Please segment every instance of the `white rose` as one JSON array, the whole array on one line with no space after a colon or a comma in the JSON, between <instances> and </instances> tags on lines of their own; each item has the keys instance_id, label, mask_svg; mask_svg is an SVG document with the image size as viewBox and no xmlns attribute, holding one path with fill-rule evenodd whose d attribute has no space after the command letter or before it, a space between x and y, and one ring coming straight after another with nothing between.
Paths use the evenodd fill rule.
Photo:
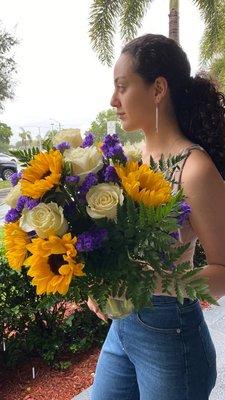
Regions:
<instances>
[{"instance_id":1,"label":"white rose","mask_svg":"<svg viewBox=\"0 0 225 400\"><path fill-rule=\"evenodd\" d=\"M101 152L94 146L83 148L79 147L75 149L70 148L64 152L63 157L65 162L69 162L72 164L73 174L80 176L80 182L82 183L87 175L91 172L96 174L103 166L103 161Z\"/></svg>"},{"instance_id":2,"label":"white rose","mask_svg":"<svg viewBox=\"0 0 225 400\"><path fill-rule=\"evenodd\" d=\"M10 207L15 208L18 200L21 195L22 195L21 190L21 183L19 182L18 184L13 187L5 198L4 200L6 204L8 204Z\"/></svg>"},{"instance_id":3,"label":"white rose","mask_svg":"<svg viewBox=\"0 0 225 400\"><path fill-rule=\"evenodd\" d=\"M129 162L130 161L141 161L142 157L142 149L143 145L142 142L130 144L129 142L125 144L124 143L124 147L123 145L124 152Z\"/></svg>"},{"instance_id":4,"label":"white rose","mask_svg":"<svg viewBox=\"0 0 225 400\"><path fill-rule=\"evenodd\" d=\"M63 212L63 208L59 206L55 202L46 203L39 203L37 206L30 210L26 208L23 210L21 219L20 220L20 226L24 231L28 231L35 230L38 236L43 239L47 238L51 235L56 234L54 235L62 236L67 231L68 227L67 221L64 217Z\"/></svg>"},{"instance_id":5,"label":"white rose","mask_svg":"<svg viewBox=\"0 0 225 400\"><path fill-rule=\"evenodd\" d=\"M55 146L63 142L68 142L71 146L75 148L81 145L83 141L80 133L80 129L64 129L62 130L54 136L53 141L53 145Z\"/></svg>"},{"instance_id":6,"label":"white rose","mask_svg":"<svg viewBox=\"0 0 225 400\"><path fill-rule=\"evenodd\" d=\"M107 218L116 220L117 204L122 205L124 200L123 191L118 185L111 183L101 183L94 186L87 192L86 198L88 205L86 209L90 217L98 219L106 217Z\"/></svg>"}]
</instances>

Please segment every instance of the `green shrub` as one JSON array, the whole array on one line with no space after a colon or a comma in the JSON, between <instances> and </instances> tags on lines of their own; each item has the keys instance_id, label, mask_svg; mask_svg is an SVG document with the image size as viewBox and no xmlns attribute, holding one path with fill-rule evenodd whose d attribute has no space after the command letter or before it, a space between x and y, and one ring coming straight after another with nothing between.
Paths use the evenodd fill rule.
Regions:
<instances>
[{"instance_id":1,"label":"green shrub","mask_svg":"<svg viewBox=\"0 0 225 400\"><path fill-rule=\"evenodd\" d=\"M88 309L86 305L82 305L82 310L73 311L71 303L72 299L67 296L56 295L46 296L37 296L34 288L31 284L24 270L19 274L10 268L4 255L4 250L1 245L0 252L0 338L4 338L7 350L3 353L3 347L1 344L1 357L4 364L8 366L14 366L25 358L37 355L41 356L48 364L60 365L60 356L65 353L75 353L79 351L88 349L93 345L102 343L109 327L101 321Z\"/></svg>"},{"instance_id":2,"label":"green shrub","mask_svg":"<svg viewBox=\"0 0 225 400\"><path fill-rule=\"evenodd\" d=\"M19 274L10 268L4 255L4 249L2 243L2 230L0 227L0 334L0 338L4 338L6 345L5 353L1 344L1 359L5 365L10 366L15 365L25 358L35 355L39 355L49 364L65 368L65 365L60 360L61 355L66 352L73 353L90 348L94 344L102 344L109 327L101 321L88 309L86 305L82 305L82 311L76 311L71 313L71 303L73 299L71 293L64 297L59 295L43 296L37 296L34 288L31 284L24 270ZM194 259L195 266L200 267L206 263L204 251L198 241Z\"/></svg>"}]
</instances>

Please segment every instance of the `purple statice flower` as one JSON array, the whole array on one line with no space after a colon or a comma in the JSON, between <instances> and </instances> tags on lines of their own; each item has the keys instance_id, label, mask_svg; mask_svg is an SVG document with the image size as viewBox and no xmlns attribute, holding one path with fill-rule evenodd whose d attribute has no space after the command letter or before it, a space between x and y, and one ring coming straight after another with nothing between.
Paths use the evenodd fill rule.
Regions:
<instances>
[{"instance_id":1,"label":"purple statice flower","mask_svg":"<svg viewBox=\"0 0 225 400\"><path fill-rule=\"evenodd\" d=\"M84 251L89 252L94 250L93 239L92 235L87 232L80 235L78 235L76 246L76 247L79 252L83 252Z\"/></svg>"},{"instance_id":2,"label":"purple statice flower","mask_svg":"<svg viewBox=\"0 0 225 400\"><path fill-rule=\"evenodd\" d=\"M24 195L20 196L17 202L16 206L16 210L20 212L22 212L23 208L26 207L30 210L38 205L40 201L39 199L33 199L27 196L22 196Z\"/></svg>"},{"instance_id":3,"label":"purple statice flower","mask_svg":"<svg viewBox=\"0 0 225 400\"><path fill-rule=\"evenodd\" d=\"M104 163L103 166L97 173L99 183L104 183L105 181L105 173L106 169L108 166L109 165Z\"/></svg>"},{"instance_id":4,"label":"purple statice flower","mask_svg":"<svg viewBox=\"0 0 225 400\"><path fill-rule=\"evenodd\" d=\"M22 175L22 171L18 172L17 174L17 172L13 173L10 177L11 184L14 186L16 186L19 180L21 179Z\"/></svg>"},{"instance_id":5,"label":"purple statice flower","mask_svg":"<svg viewBox=\"0 0 225 400\"><path fill-rule=\"evenodd\" d=\"M172 263L170 264L167 262L169 261L168 256L163 250L160 254L161 262L166 264L168 265L168 269L171 271L173 271L176 267L176 265Z\"/></svg>"},{"instance_id":6,"label":"purple statice flower","mask_svg":"<svg viewBox=\"0 0 225 400\"><path fill-rule=\"evenodd\" d=\"M94 137L93 133L89 132L88 132L85 137L81 146L79 146L83 148L92 146L94 141Z\"/></svg>"},{"instance_id":7,"label":"purple statice flower","mask_svg":"<svg viewBox=\"0 0 225 400\"><path fill-rule=\"evenodd\" d=\"M28 197L26 203L26 207L30 210L37 206L40 202L40 199L33 199Z\"/></svg>"},{"instance_id":8,"label":"purple statice flower","mask_svg":"<svg viewBox=\"0 0 225 400\"><path fill-rule=\"evenodd\" d=\"M86 195L90 188L98 183L98 179L97 174L90 172L86 177L84 181L80 187L80 191L81 195Z\"/></svg>"},{"instance_id":9,"label":"purple statice flower","mask_svg":"<svg viewBox=\"0 0 225 400\"><path fill-rule=\"evenodd\" d=\"M104 136L103 144L104 144L109 147L112 146L114 146L116 144L120 144L120 142L119 138L117 134L108 134Z\"/></svg>"},{"instance_id":10,"label":"purple statice flower","mask_svg":"<svg viewBox=\"0 0 225 400\"><path fill-rule=\"evenodd\" d=\"M178 221L179 225L183 225L186 220L187 220L191 211L191 209L189 205L188 205L184 200L181 204L180 214L178 218Z\"/></svg>"},{"instance_id":11,"label":"purple statice flower","mask_svg":"<svg viewBox=\"0 0 225 400\"><path fill-rule=\"evenodd\" d=\"M13 208L12 208L6 213L5 218L5 222L7 223L14 222L18 220L20 218L21 214L17 209Z\"/></svg>"},{"instance_id":12,"label":"purple statice flower","mask_svg":"<svg viewBox=\"0 0 225 400\"><path fill-rule=\"evenodd\" d=\"M68 150L71 146L69 142L65 141L63 142L62 142L55 146L57 150L59 150L62 154L67 148Z\"/></svg>"},{"instance_id":13,"label":"purple statice flower","mask_svg":"<svg viewBox=\"0 0 225 400\"><path fill-rule=\"evenodd\" d=\"M21 195L18 199L17 202L16 207L17 211L21 212L25 206L28 198L29 197Z\"/></svg>"},{"instance_id":14,"label":"purple statice flower","mask_svg":"<svg viewBox=\"0 0 225 400\"><path fill-rule=\"evenodd\" d=\"M65 180L66 180L66 183L73 184L77 184L79 182L80 178L79 176L75 175L74 176L70 175L71 176L67 176Z\"/></svg>"},{"instance_id":15,"label":"purple statice flower","mask_svg":"<svg viewBox=\"0 0 225 400\"><path fill-rule=\"evenodd\" d=\"M176 231L171 233L170 232L170 236L177 240L179 240L179 235L178 231Z\"/></svg>"},{"instance_id":16,"label":"purple statice flower","mask_svg":"<svg viewBox=\"0 0 225 400\"><path fill-rule=\"evenodd\" d=\"M106 158L110 158L114 160L117 160L121 162L126 162L127 160L126 156L125 155L121 144L119 138L117 134L112 134L114 135L106 135L104 139L103 144L101 147L101 149L103 153Z\"/></svg>"},{"instance_id":17,"label":"purple statice flower","mask_svg":"<svg viewBox=\"0 0 225 400\"><path fill-rule=\"evenodd\" d=\"M169 267L169 270L172 271L175 269L176 269L176 265L175 264L171 264Z\"/></svg>"},{"instance_id":18,"label":"purple statice flower","mask_svg":"<svg viewBox=\"0 0 225 400\"><path fill-rule=\"evenodd\" d=\"M89 252L99 248L102 246L103 241L107 239L108 233L106 229L95 229L88 231L81 234L77 236L77 240L76 247L79 252Z\"/></svg>"},{"instance_id":19,"label":"purple statice flower","mask_svg":"<svg viewBox=\"0 0 225 400\"><path fill-rule=\"evenodd\" d=\"M118 175L117 174L116 169L112 166L108 165L110 166L107 166L104 172L104 181L107 182L111 182L118 183L119 179Z\"/></svg>"}]
</instances>

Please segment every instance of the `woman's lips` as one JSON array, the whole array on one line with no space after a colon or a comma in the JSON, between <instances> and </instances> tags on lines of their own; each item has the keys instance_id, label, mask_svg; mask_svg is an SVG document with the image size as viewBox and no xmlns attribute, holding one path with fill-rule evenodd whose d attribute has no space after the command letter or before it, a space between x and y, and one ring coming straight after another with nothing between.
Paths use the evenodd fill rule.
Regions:
<instances>
[{"instance_id":1,"label":"woman's lips","mask_svg":"<svg viewBox=\"0 0 225 400\"><path fill-rule=\"evenodd\" d=\"M125 113L118 113L117 116L121 119L123 119L125 115Z\"/></svg>"}]
</instances>

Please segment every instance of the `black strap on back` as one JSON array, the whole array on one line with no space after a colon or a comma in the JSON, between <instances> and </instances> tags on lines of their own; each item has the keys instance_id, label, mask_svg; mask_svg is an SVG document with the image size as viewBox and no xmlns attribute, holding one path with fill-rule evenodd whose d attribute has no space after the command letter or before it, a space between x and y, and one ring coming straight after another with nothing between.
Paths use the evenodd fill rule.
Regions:
<instances>
[{"instance_id":1,"label":"black strap on back","mask_svg":"<svg viewBox=\"0 0 225 400\"><path fill-rule=\"evenodd\" d=\"M180 189L181 183L181 178L184 166L186 162L186 161L191 153L192 150L197 149L201 151L205 152L205 151L201 146L197 144L194 144L184 149L181 154L184 155L186 154L186 156L183 160L183 162L180 169L179 174L179 178L177 182L178 186L179 190Z\"/></svg>"}]
</instances>

